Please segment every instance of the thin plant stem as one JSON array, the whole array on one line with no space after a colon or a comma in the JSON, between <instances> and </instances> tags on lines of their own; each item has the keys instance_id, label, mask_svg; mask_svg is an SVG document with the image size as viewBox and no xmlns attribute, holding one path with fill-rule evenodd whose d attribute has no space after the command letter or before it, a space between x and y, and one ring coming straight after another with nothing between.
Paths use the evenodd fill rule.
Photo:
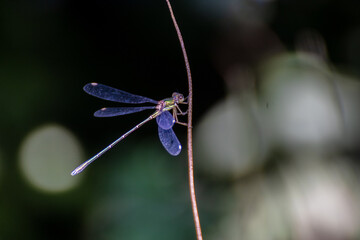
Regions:
<instances>
[{"instance_id":1,"label":"thin plant stem","mask_svg":"<svg viewBox=\"0 0 360 240\"><path fill-rule=\"evenodd\" d=\"M202 234L199 215L198 212L196 199L194 179L193 156L192 132L192 108L193 100L192 83L192 79L189 62L181 32L178 25L173 12L172 7L169 0L166 0L170 13L181 47L185 63L188 81L189 92L188 101L188 112L187 133L187 140L188 148L187 146L188 154L188 169L189 181L190 195L192 207L194 222L197 236L197 240L202 240Z\"/></svg>"}]
</instances>

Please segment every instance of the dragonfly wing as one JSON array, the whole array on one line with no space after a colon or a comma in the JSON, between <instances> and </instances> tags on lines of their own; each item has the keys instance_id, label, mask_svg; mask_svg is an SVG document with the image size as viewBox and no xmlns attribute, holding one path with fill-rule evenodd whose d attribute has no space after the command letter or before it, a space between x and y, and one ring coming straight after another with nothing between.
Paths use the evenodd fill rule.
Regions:
<instances>
[{"instance_id":1,"label":"dragonfly wing","mask_svg":"<svg viewBox=\"0 0 360 240\"><path fill-rule=\"evenodd\" d=\"M89 83L84 86L84 91L93 96L106 100L117 102L134 104L147 103L152 103L157 104L158 102L154 100L149 98L136 95L120 90L101 84L97 83Z\"/></svg>"},{"instance_id":2,"label":"dragonfly wing","mask_svg":"<svg viewBox=\"0 0 360 240\"><path fill-rule=\"evenodd\" d=\"M133 113L138 112L149 109L154 109L157 107L153 106L146 106L142 107L115 107L103 108L95 112L94 115L96 117L110 117L124 115Z\"/></svg>"},{"instance_id":3,"label":"dragonfly wing","mask_svg":"<svg viewBox=\"0 0 360 240\"><path fill-rule=\"evenodd\" d=\"M175 121L172 115L169 111L164 111L166 112L162 112L156 119L158 126L165 130L171 129L173 126L175 122Z\"/></svg>"},{"instance_id":4,"label":"dragonfly wing","mask_svg":"<svg viewBox=\"0 0 360 240\"><path fill-rule=\"evenodd\" d=\"M165 149L169 152L168 153L174 156L177 156L181 151L182 146L181 145L172 128L166 130L158 126L158 132L160 140Z\"/></svg>"}]
</instances>

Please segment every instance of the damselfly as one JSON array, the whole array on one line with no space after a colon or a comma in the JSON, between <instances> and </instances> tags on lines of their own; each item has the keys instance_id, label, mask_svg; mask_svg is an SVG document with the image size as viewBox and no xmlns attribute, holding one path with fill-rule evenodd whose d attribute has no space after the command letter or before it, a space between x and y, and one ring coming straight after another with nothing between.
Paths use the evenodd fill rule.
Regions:
<instances>
[{"instance_id":1,"label":"damselfly","mask_svg":"<svg viewBox=\"0 0 360 240\"><path fill-rule=\"evenodd\" d=\"M173 93L171 98L167 98L160 101L156 101L149 98L132 94L104 85L96 83L89 83L84 86L84 91L91 95L102 99L116 102L133 104L152 103L157 105L155 106L127 107L115 107L103 108L95 112L93 116L100 117L110 117L129 114L149 109L157 109L154 113L127 132L94 156L77 167L71 174L73 176L81 172L91 163L113 147L115 145L144 124L152 119L156 118L158 126L158 134L161 142L164 147L171 155L176 156L181 152L181 145L172 128L175 122L186 126L186 123L182 123L178 121L178 115L184 115L187 113L181 111L178 104L186 104L184 96L179 93ZM173 110L172 114L168 111Z\"/></svg>"}]
</instances>

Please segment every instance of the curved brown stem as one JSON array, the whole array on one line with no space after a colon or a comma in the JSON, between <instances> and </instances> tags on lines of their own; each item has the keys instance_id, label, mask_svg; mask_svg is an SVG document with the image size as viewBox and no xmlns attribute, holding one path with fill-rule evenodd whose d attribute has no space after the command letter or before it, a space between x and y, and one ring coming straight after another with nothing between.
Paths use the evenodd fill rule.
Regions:
<instances>
[{"instance_id":1,"label":"curved brown stem","mask_svg":"<svg viewBox=\"0 0 360 240\"><path fill-rule=\"evenodd\" d=\"M192 102L193 98L192 87L192 78L191 74L190 67L186 51L181 32L179 28L176 20L169 0L166 0L170 13L173 23L177 33L178 38L180 42L181 47L185 63L187 74L189 91L188 102L188 112L187 110L188 116L187 130L188 156L188 166L189 184L191 201L194 221L196 232L197 240L202 240L202 234L199 216L197 206L195 191L194 177L193 162L193 155L192 132Z\"/></svg>"}]
</instances>

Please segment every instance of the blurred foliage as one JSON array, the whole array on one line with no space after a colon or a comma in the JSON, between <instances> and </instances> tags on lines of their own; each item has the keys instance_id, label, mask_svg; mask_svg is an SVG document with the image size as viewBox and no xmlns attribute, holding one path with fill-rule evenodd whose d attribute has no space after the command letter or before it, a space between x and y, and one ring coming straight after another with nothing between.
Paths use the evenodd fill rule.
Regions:
<instances>
[{"instance_id":1,"label":"blurred foliage","mask_svg":"<svg viewBox=\"0 0 360 240\"><path fill-rule=\"evenodd\" d=\"M360 239L359 168L360 112L358 106L360 99L360 49L359 45L360 33L359 0L339 1L332 0L302 1L267 0L226 0L220 1L171 1L187 47L194 80L194 129L196 186L199 210L205 239L240 239L244 240L279 239ZM88 82L99 82L133 93L160 100L176 92L187 93L187 83L183 59L165 2L153 1L91 1L85 2L60 0L42 1L20 1L0 1L1 20L0 29L0 99L2 103L0 125L0 239L195 239L187 178L185 130L182 126L173 127L183 145L183 153L175 158L168 155L158 140L155 123L149 123L134 133L73 180L68 176L75 165L98 151L146 117L146 113L117 118L97 119L91 115L98 108L117 105L85 95L81 88Z\"/></svg>"}]
</instances>

